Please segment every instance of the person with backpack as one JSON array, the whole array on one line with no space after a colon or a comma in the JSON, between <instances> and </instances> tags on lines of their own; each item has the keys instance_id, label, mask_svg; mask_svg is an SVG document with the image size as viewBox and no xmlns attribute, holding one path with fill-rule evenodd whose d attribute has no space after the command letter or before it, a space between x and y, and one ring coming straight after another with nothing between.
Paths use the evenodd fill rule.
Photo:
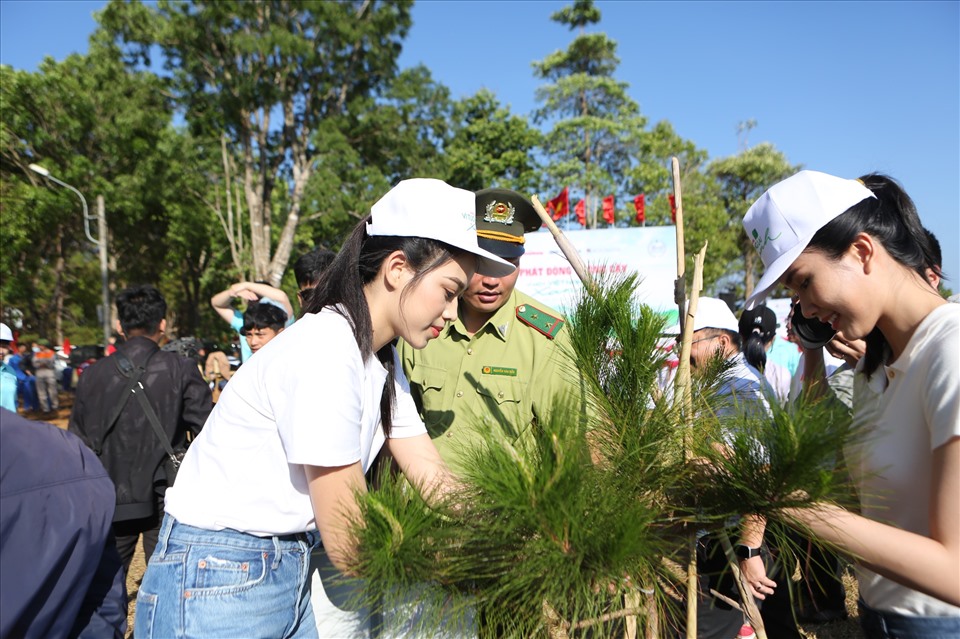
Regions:
<instances>
[{"instance_id":1,"label":"person with backpack","mask_svg":"<svg viewBox=\"0 0 960 639\"><path fill-rule=\"evenodd\" d=\"M172 483L169 451L186 449L188 433L198 434L210 412L212 404L210 391L195 362L175 352L161 351L159 343L165 331L167 304L154 286L142 285L126 289L117 296L118 328L125 339L114 354L91 365L80 378L68 430L76 434L97 454L115 484L117 501L112 524L123 566L128 569L138 540L142 534L145 555L148 560L156 543L163 514L163 494Z\"/></svg>"}]
</instances>

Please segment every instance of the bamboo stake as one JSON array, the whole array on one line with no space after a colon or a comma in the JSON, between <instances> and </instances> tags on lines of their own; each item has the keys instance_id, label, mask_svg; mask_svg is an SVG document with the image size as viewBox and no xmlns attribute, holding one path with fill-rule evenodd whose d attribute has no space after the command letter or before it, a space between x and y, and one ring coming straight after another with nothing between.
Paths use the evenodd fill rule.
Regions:
<instances>
[{"instance_id":1,"label":"bamboo stake","mask_svg":"<svg viewBox=\"0 0 960 639\"><path fill-rule=\"evenodd\" d=\"M689 303L681 313L681 323L683 327L681 337L680 359L675 380L675 394L681 405L685 423L685 456L689 460L691 456L691 443L693 435L692 397L690 375L690 354L694 321L699 299L699 293L703 287L703 267L707 246L707 242L694 257L694 272ZM687 637L697 637L698 580L696 562L696 531L690 531L688 547L687 584Z\"/></svg>"},{"instance_id":2,"label":"bamboo stake","mask_svg":"<svg viewBox=\"0 0 960 639\"><path fill-rule=\"evenodd\" d=\"M684 315L685 309L685 261L684 224L679 159L672 156L671 163L676 213L675 221L677 252L677 275L674 292L675 302L678 306L678 319L682 333L685 321Z\"/></svg>"},{"instance_id":3,"label":"bamboo stake","mask_svg":"<svg viewBox=\"0 0 960 639\"><path fill-rule=\"evenodd\" d=\"M624 593L624 610L638 610L643 602L641 600L641 593L635 589L631 589ZM625 617L624 639L636 639L638 635L638 615L633 614Z\"/></svg>"},{"instance_id":4,"label":"bamboo stake","mask_svg":"<svg viewBox=\"0 0 960 639\"><path fill-rule=\"evenodd\" d=\"M692 405L689 358L692 336L692 319L695 313L702 284L703 263L707 246L706 242L700 252L696 254L691 296L689 307L686 303L685 276L685 255L683 225L682 192L679 162L676 157L671 157L671 164L676 211L677 275L674 288L675 302L678 307L678 321L681 333L680 359L675 382L676 397L681 402L682 412L686 425L684 436L685 440L685 455L688 460L691 454L690 444L693 427ZM691 531L688 541L687 588L687 637L697 637L697 606L698 580L696 562L696 531Z\"/></svg>"},{"instance_id":5,"label":"bamboo stake","mask_svg":"<svg viewBox=\"0 0 960 639\"><path fill-rule=\"evenodd\" d=\"M699 294L703 287L703 268L708 242L705 241L704 245L694 257L694 271L689 302L683 314L680 351L675 385L687 427L685 452L689 457L693 425L692 402L690 375L690 353L692 345L693 321L698 308Z\"/></svg>"},{"instance_id":6,"label":"bamboo stake","mask_svg":"<svg viewBox=\"0 0 960 639\"><path fill-rule=\"evenodd\" d=\"M593 281L589 274L586 266L573 246L565 235L556 225L551 217L546 211L535 194L531 198L531 203L543 222L550 231L554 239L561 251L569 262L577 275L589 292L593 289Z\"/></svg>"},{"instance_id":7,"label":"bamboo stake","mask_svg":"<svg viewBox=\"0 0 960 639\"><path fill-rule=\"evenodd\" d=\"M734 576L741 599L742 608L756 634L758 639L768 639L761 615L744 576L739 568L739 563L726 531L721 531L718 536Z\"/></svg>"}]
</instances>

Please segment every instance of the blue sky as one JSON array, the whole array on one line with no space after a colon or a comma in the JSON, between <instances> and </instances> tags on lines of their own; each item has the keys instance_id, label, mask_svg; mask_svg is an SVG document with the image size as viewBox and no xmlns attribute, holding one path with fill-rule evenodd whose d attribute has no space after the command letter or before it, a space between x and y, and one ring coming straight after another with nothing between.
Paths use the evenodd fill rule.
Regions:
<instances>
[{"instance_id":1,"label":"blue sky","mask_svg":"<svg viewBox=\"0 0 960 639\"><path fill-rule=\"evenodd\" d=\"M851 178L876 170L897 178L916 201L923 221L941 240L949 287L960 291L960 2L657 2L597 2L603 17L596 29L617 41L621 64L616 74L652 122L667 118L681 136L693 141L716 159L738 152L737 123L750 119L758 121L748 143L771 142L795 164ZM424 63L458 98L488 88L516 113L529 114L536 106L532 62L568 45L572 34L548 18L567 2L514 0L420 0L413 9L414 24L404 46L401 67ZM0 5L0 62L32 71L46 54L60 60L71 52L84 52L95 25L92 15L104 2L1 0Z\"/></svg>"}]
</instances>

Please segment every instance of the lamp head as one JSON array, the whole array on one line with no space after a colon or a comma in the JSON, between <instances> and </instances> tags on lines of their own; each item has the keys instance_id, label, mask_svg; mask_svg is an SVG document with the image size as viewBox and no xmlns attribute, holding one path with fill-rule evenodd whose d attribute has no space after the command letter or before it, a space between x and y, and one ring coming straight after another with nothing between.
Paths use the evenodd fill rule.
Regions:
<instances>
[{"instance_id":1,"label":"lamp head","mask_svg":"<svg viewBox=\"0 0 960 639\"><path fill-rule=\"evenodd\" d=\"M47 169L39 165L31 163L28 166L29 169L45 177L49 177L50 173Z\"/></svg>"}]
</instances>

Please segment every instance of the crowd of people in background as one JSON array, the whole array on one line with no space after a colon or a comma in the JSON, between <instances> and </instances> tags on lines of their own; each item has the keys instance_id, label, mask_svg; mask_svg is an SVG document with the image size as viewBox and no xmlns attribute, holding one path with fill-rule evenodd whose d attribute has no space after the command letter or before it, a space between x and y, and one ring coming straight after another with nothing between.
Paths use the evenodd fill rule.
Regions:
<instances>
[{"instance_id":1,"label":"crowd of people in background","mask_svg":"<svg viewBox=\"0 0 960 639\"><path fill-rule=\"evenodd\" d=\"M44 340L18 345L9 326L0 323L0 402L4 409L43 416L57 411L59 390L77 389L68 429L94 451L116 487L116 501L103 501L96 534L119 552L102 553L92 565L107 566L95 583L107 608L119 564L125 570L141 535L150 563L138 596L137 637L180 635L186 626L214 635L230 628L270 636L372 636L369 618L337 608L316 568L349 571L345 518L359 515L353 496L382 446L428 499L454 485L460 454L485 437L504 438L521 447L527 429L558 396L588 414L575 371L564 358L568 338L561 313L514 289L525 237L541 225L527 197L508 190L462 191L437 180L405 180L380 199L337 254L318 248L295 261L300 320L285 292L265 282L238 282L210 298L212 308L239 338L239 357L192 338L166 339L166 302L151 285L129 288L118 296L118 339L112 355L98 362L76 362ZM719 411L749 411L762 416L807 394L832 393L861 423L877 425L877 442L855 452L863 465L860 515L826 505L816 514L793 512L799 541L814 532L857 559L861 621L868 637L960 636L960 381L957 307L939 296L941 249L898 184L881 175L849 180L804 170L768 190L743 218L767 271L738 317L724 300L701 297L693 331L692 366L720 356L731 370L719 394ZM839 554L815 551L802 572L808 592L793 604L784 598L783 576L773 568L762 521L746 521L734 550L773 637L799 636L795 621L824 622L847 617ZM740 594L722 582L727 561L712 535L703 534L697 548L701 578L700 637L732 638L743 617L710 593ZM227 583L205 556L238 568L262 564L278 576L267 585L251 582L257 597L235 587L249 577L232 572ZM760 303L780 283L795 295L786 318ZM813 344L793 324L815 320L827 324L827 341ZM188 600L191 587L223 590L210 609ZM885 479L888 468L909 467L910 487ZM27 607L11 629L43 615ZM180 574L180 557L195 554L190 574ZM326 428L313 428L321 405ZM76 457L67 438L64 459Z\"/></svg>"},{"instance_id":2,"label":"crowd of people in background","mask_svg":"<svg viewBox=\"0 0 960 639\"><path fill-rule=\"evenodd\" d=\"M296 320L295 312L285 291L264 282L239 282L211 298L211 305L216 313L228 323L237 337L224 345L194 337L170 337L165 334L159 339L162 350L176 352L196 362L204 379L211 388L214 403L236 369L255 352ZM73 393L83 372L101 357L113 355L125 339L121 333L113 334L105 348L71 347L69 340L53 348L49 340L42 338L26 343L17 340L13 330L6 324L1 324L0 342L3 346L2 365L4 401L2 407L34 418L55 419L60 406L60 393ZM307 294L336 254L328 249L317 248L302 255L293 265L298 287L297 298L302 309Z\"/></svg>"}]
</instances>

